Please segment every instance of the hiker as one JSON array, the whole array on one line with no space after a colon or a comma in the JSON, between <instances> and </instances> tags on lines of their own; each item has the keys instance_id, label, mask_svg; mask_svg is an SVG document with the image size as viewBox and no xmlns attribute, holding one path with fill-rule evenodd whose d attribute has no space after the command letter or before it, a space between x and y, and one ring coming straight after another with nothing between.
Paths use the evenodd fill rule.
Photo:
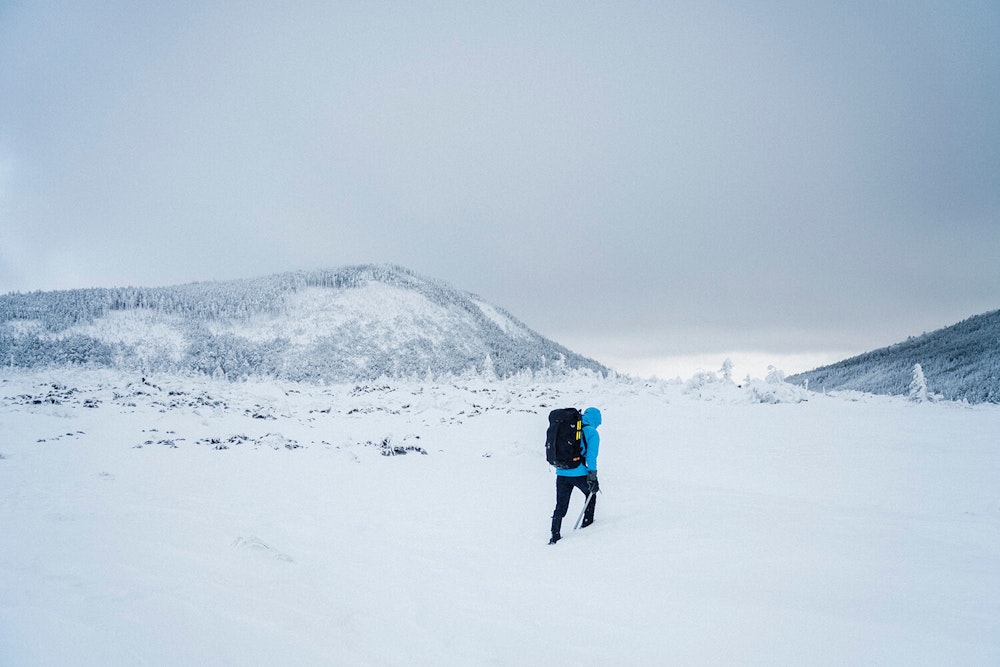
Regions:
<instances>
[{"instance_id":1,"label":"hiker","mask_svg":"<svg viewBox=\"0 0 1000 667\"><path fill-rule=\"evenodd\" d=\"M590 500L585 510L581 526L585 527L593 523L596 504L596 498L599 487L597 475L597 461L600 439L597 429L602 423L601 413L596 407L589 407L582 414L582 437L584 461L574 468L556 470L556 505L552 516L550 544L555 544L561 537L561 522L567 513L573 489L577 488L586 495L590 495Z\"/></svg>"}]
</instances>

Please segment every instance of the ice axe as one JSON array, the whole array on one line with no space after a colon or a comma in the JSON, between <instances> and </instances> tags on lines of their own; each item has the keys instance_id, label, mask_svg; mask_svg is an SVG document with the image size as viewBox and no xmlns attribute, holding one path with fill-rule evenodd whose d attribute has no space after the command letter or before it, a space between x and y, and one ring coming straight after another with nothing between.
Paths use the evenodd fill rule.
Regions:
<instances>
[{"instance_id":1,"label":"ice axe","mask_svg":"<svg viewBox=\"0 0 1000 667\"><path fill-rule=\"evenodd\" d=\"M580 526L585 512L590 503L591 500L595 493L588 493L582 509L576 521L574 526L574 530L577 530Z\"/></svg>"}]
</instances>

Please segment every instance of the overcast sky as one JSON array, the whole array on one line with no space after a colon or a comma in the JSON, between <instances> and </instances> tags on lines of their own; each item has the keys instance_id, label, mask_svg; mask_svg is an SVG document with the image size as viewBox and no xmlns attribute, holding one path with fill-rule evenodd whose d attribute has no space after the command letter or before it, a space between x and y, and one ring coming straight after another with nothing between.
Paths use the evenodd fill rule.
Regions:
<instances>
[{"instance_id":1,"label":"overcast sky","mask_svg":"<svg viewBox=\"0 0 1000 667\"><path fill-rule=\"evenodd\" d=\"M813 361L833 361L1000 308L1000 5L995 0L952 2L695 2L170 2L160 3L0 2L0 293L99 286L164 285L366 263L393 262L485 297L548 337L630 373L670 375L686 358L716 369L727 354L739 365L770 356L794 373Z\"/></svg>"}]
</instances>

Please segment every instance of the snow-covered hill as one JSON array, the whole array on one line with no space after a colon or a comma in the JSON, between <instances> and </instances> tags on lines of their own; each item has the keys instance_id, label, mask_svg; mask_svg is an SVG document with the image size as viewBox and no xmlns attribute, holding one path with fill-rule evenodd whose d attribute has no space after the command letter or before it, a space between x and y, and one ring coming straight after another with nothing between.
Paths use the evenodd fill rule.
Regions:
<instances>
[{"instance_id":1,"label":"snow-covered hill","mask_svg":"<svg viewBox=\"0 0 1000 667\"><path fill-rule=\"evenodd\" d=\"M1000 407L916 402L852 392L817 396L781 383L743 387L705 375L686 383L647 383L584 372L541 383L523 376L490 381L471 376L436 382L404 380L326 385L255 379L235 383L200 377L65 369L0 372L0 662L4 667L154 665L487 665L1000 665L1000 451ZM547 411L568 405L602 408L598 522L547 546L555 483L542 453ZM577 494L569 510L574 518L582 505Z\"/></svg>"},{"instance_id":2,"label":"snow-covered hill","mask_svg":"<svg viewBox=\"0 0 1000 667\"><path fill-rule=\"evenodd\" d=\"M788 382L807 383L810 388L818 391L842 389L894 395L906 394L912 381L914 366L919 363L929 391L949 400L966 400L973 403L984 402L1000 403L1000 310L968 318L955 325L896 344L788 378Z\"/></svg>"},{"instance_id":3,"label":"snow-covered hill","mask_svg":"<svg viewBox=\"0 0 1000 667\"><path fill-rule=\"evenodd\" d=\"M71 365L132 369L147 373L163 371L192 371L233 379L260 375L295 380L360 381L383 377L432 377L474 372L504 376L525 372L559 372L583 368L606 373L606 368L538 335L505 311L475 296L395 266L358 266L336 270L284 274L257 279L159 288L96 289L0 296L0 365L18 368Z\"/></svg>"}]
</instances>

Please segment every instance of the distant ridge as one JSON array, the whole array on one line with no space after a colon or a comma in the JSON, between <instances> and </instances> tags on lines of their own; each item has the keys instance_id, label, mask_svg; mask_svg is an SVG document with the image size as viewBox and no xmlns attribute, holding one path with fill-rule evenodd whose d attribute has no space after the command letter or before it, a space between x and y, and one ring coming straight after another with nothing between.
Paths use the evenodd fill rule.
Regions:
<instances>
[{"instance_id":1,"label":"distant ridge","mask_svg":"<svg viewBox=\"0 0 1000 667\"><path fill-rule=\"evenodd\" d=\"M79 365L147 371L191 371L234 379L250 376L269 376L308 381L362 381L381 377L438 376L471 373L504 376L525 372L562 372L585 369L604 375L609 369L537 334L500 307L489 304L477 296L393 265L361 265L328 270L288 273L252 279L150 288L102 288L0 295L0 367L21 368Z\"/></svg>"},{"instance_id":2,"label":"distant ridge","mask_svg":"<svg viewBox=\"0 0 1000 667\"><path fill-rule=\"evenodd\" d=\"M801 383L808 381L809 388L817 391L848 389L880 394L906 394L913 375L914 364L920 364L929 390L950 400L966 400L973 403L1000 403L1000 310L971 317L956 324L897 344L790 377L788 382Z\"/></svg>"}]
</instances>

